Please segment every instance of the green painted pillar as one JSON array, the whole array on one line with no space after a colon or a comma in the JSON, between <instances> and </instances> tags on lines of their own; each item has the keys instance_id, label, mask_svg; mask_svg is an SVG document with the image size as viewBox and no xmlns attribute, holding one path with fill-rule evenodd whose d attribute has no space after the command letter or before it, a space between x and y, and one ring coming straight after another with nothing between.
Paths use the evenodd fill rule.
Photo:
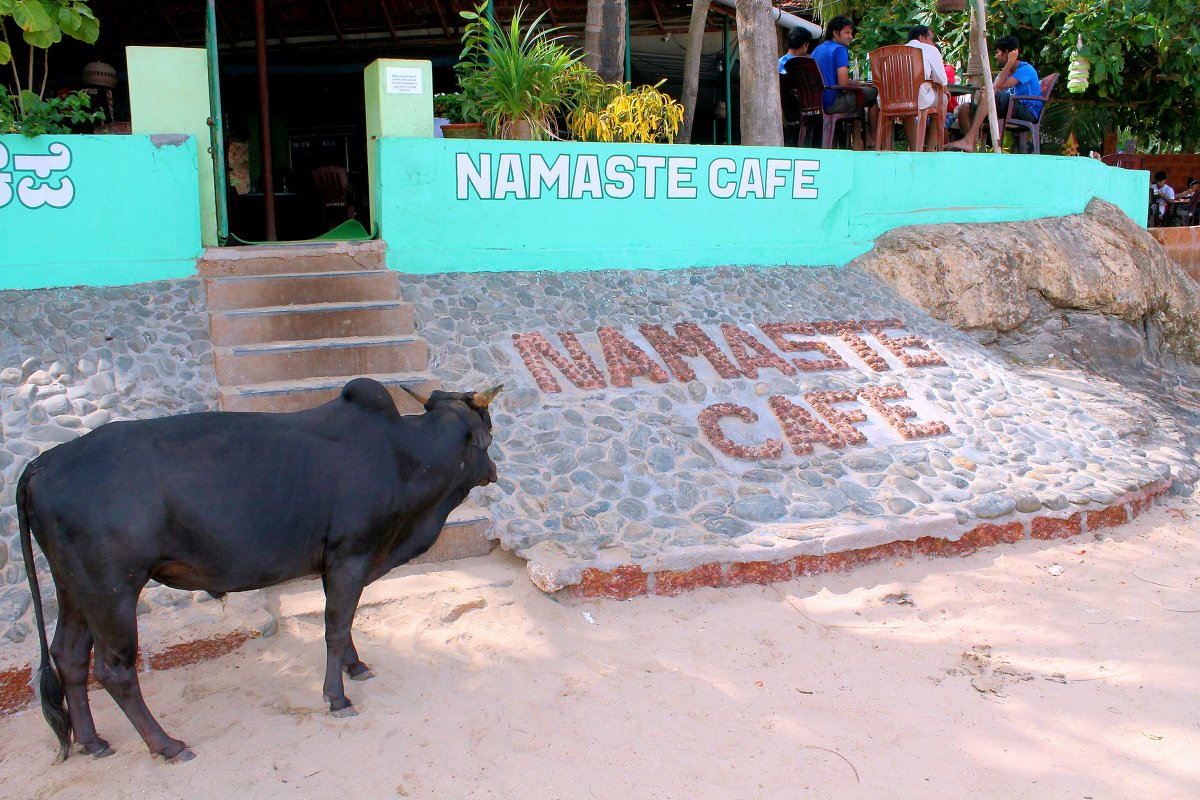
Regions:
<instances>
[{"instance_id":1,"label":"green painted pillar","mask_svg":"<svg viewBox=\"0 0 1200 800\"><path fill-rule=\"evenodd\" d=\"M381 186L376 161L379 140L385 138L422 137L427 138L433 137L432 82L431 62L417 60L379 59L368 66L364 74L368 175L371 219L382 238L385 222L379 215Z\"/></svg>"},{"instance_id":2,"label":"green painted pillar","mask_svg":"<svg viewBox=\"0 0 1200 800\"><path fill-rule=\"evenodd\" d=\"M190 134L196 138L202 241L205 246L218 246L217 216L215 201L213 161L209 149L211 141L208 66L206 50L193 48L142 47L126 47L132 126L134 134Z\"/></svg>"}]
</instances>

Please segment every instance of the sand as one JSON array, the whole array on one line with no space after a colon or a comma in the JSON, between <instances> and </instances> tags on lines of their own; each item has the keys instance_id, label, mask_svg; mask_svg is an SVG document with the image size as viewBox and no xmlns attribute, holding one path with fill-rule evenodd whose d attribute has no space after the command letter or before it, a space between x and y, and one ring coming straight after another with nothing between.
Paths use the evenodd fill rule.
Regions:
<instances>
[{"instance_id":1,"label":"sand","mask_svg":"<svg viewBox=\"0 0 1200 800\"><path fill-rule=\"evenodd\" d=\"M1000 546L964 559L910 559L772 586L713 589L621 602L546 596L529 584L521 561L506 553L410 570L383 581L355 624L359 651L378 677L347 686L359 716L332 719L320 698L324 653L320 617L306 612L283 618L278 634L201 665L143 676L146 701L167 730L188 743L198 758L177 766L153 759L104 691L91 694L99 729L118 752L103 761L78 756L54 767L54 739L35 708L0 720L0 797L9 798L517 798L923 798L1190 798L1200 792L1200 501L1172 499L1104 537ZM279 608L300 613L313 607L310 585L283 589Z\"/></svg>"}]
</instances>

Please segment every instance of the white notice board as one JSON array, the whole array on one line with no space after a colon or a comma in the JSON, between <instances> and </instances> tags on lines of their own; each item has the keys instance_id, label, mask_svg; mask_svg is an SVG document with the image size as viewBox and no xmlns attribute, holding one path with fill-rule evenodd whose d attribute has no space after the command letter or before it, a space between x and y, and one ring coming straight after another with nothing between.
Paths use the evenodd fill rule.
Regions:
<instances>
[{"instance_id":1,"label":"white notice board","mask_svg":"<svg viewBox=\"0 0 1200 800\"><path fill-rule=\"evenodd\" d=\"M386 72L386 92L390 94L422 94L422 76L420 68L394 67L387 67Z\"/></svg>"}]
</instances>

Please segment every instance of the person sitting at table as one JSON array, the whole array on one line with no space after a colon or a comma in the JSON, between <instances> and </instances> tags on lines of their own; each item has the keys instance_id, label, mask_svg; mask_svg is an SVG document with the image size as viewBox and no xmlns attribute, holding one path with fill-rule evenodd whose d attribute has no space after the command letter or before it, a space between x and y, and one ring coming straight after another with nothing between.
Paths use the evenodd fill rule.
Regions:
<instances>
[{"instance_id":1,"label":"person sitting at table","mask_svg":"<svg viewBox=\"0 0 1200 800\"><path fill-rule=\"evenodd\" d=\"M1175 198L1175 193L1172 187L1166 183L1167 173L1160 170L1154 176L1154 181L1151 188L1151 192L1153 199L1153 210L1155 221L1160 224L1166 221L1170 204Z\"/></svg>"},{"instance_id":2,"label":"person sitting at table","mask_svg":"<svg viewBox=\"0 0 1200 800\"><path fill-rule=\"evenodd\" d=\"M851 79L849 75L849 61L848 46L854 38L854 25L847 16L837 15L828 23L824 40L812 53L812 57L817 63L826 87L862 87L863 105L867 108L870 127L874 128L878 121L877 90ZM852 113L857 107L855 92L839 88L826 88L822 96L826 113ZM861 149L865 149L868 135L867 126L864 126L862 144Z\"/></svg>"},{"instance_id":3,"label":"person sitting at table","mask_svg":"<svg viewBox=\"0 0 1200 800\"><path fill-rule=\"evenodd\" d=\"M788 31L788 51L779 60L779 74L786 74L785 64L793 58L804 57L810 57L809 52L812 46L813 38L811 32L802 27L798 26Z\"/></svg>"},{"instance_id":4,"label":"person sitting at table","mask_svg":"<svg viewBox=\"0 0 1200 800\"><path fill-rule=\"evenodd\" d=\"M999 118L1006 116L1010 102L1016 103L1012 113L1012 117L1031 122L1037 122L1044 102L1038 100L1023 100L1011 101L1011 95L1041 97L1040 78L1035 68L1019 58L1020 40L1013 34L998 39L995 45L995 58L1003 66L994 81L996 114ZM974 151L980 129L987 121L986 109L982 113L978 103L964 104L959 107L957 114L960 128L965 131L963 137L946 145L946 150Z\"/></svg>"},{"instance_id":5,"label":"person sitting at table","mask_svg":"<svg viewBox=\"0 0 1200 800\"><path fill-rule=\"evenodd\" d=\"M924 62L924 75L928 79L921 84L918 95L918 109L924 110L932 107L939 96L931 84L936 83L945 86L949 83L948 70L943 60L941 52L934 43L935 37L931 29L924 25L915 25L910 29L906 45L921 50ZM915 149L913 143L916 137L916 117L904 117L902 123L911 148ZM924 150L932 147L937 138L932 126L927 126ZM944 94L942 102L946 102Z\"/></svg>"}]
</instances>

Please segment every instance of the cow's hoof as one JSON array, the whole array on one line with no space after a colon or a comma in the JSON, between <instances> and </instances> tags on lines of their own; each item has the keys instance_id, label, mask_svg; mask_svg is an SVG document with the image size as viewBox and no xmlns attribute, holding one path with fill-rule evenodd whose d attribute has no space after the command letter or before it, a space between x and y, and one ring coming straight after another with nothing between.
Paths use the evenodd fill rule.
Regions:
<instances>
[{"instance_id":1,"label":"cow's hoof","mask_svg":"<svg viewBox=\"0 0 1200 800\"><path fill-rule=\"evenodd\" d=\"M98 759L113 755L114 751L104 739L98 739L87 744L81 743L78 746L78 752L92 757Z\"/></svg>"},{"instance_id":2,"label":"cow's hoof","mask_svg":"<svg viewBox=\"0 0 1200 800\"><path fill-rule=\"evenodd\" d=\"M348 670L347 674L350 679L356 681L365 681L375 677L372 671L364 665L358 665L362 669L352 670Z\"/></svg>"},{"instance_id":3,"label":"cow's hoof","mask_svg":"<svg viewBox=\"0 0 1200 800\"><path fill-rule=\"evenodd\" d=\"M169 764L178 764L187 762L195 758L195 753L186 747L184 747L181 751L174 756L167 758L166 761Z\"/></svg>"},{"instance_id":4,"label":"cow's hoof","mask_svg":"<svg viewBox=\"0 0 1200 800\"><path fill-rule=\"evenodd\" d=\"M331 715L336 718L347 718L357 716L357 711L354 706L349 705L344 708L338 709L331 709Z\"/></svg>"}]
</instances>

